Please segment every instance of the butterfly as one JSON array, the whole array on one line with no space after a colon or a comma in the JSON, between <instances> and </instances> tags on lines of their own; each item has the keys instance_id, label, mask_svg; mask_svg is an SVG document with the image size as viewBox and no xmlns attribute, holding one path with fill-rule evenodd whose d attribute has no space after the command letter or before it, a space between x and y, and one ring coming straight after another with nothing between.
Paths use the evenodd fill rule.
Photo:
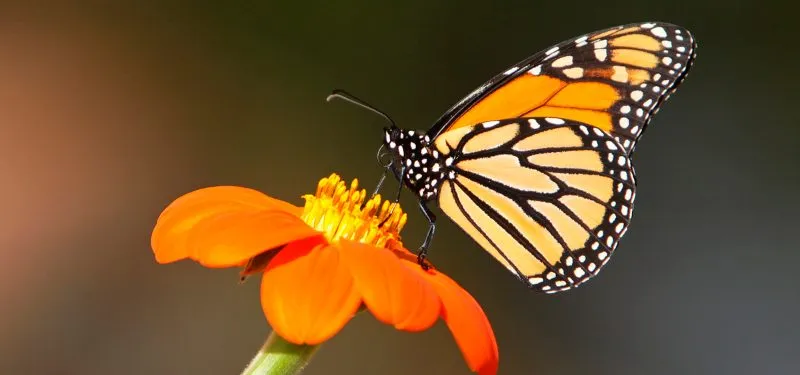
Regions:
<instances>
[{"instance_id":1,"label":"butterfly","mask_svg":"<svg viewBox=\"0 0 800 375\"><path fill-rule=\"evenodd\" d=\"M630 159L645 128L665 100L682 83L696 56L696 43L687 29L667 23L651 22L617 26L573 38L531 56L490 79L444 113L427 132L399 129L394 123L385 129L384 145L392 159L387 167L404 186L415 194L430 225L418 256L422 265L435 231L436 217L427 205L433 202L487 252L526 285L550 294L575 288L597 274L609 260L631 221L637 179Z\"/></svg>"}]
</instances>

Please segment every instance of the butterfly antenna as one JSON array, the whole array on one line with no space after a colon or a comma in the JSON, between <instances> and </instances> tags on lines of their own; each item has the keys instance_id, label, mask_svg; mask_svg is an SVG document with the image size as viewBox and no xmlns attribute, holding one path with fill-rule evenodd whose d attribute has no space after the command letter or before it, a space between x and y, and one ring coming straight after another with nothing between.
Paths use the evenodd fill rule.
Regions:
<instances>
[{"instance_id":1,"label":"butterfly antenna","mask_svg":"<svg viewBox=\"0 0 800 375\"><path fill-rule=\"evenodd\" d=\"M329 102L334 99L341 99L371 111L379 115L385 119L394 127L396 127L396 123L386 113L345 91L344 90L336 89L331 94L327 96L326 101Z\"/></svg>"}]
</instances>

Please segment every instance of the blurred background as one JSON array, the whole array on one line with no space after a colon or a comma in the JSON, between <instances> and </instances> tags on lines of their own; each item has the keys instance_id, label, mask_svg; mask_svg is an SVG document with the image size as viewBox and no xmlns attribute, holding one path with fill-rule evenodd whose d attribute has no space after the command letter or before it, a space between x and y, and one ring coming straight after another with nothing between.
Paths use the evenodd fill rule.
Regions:
<instances>
[{"instance_id":1,"label":"blurred background","mask_svg":"<svg viewBox=\"0 0 800 375\"><path fill-rule=\"evenodd\" d=\"M633 223L613 260L598 277L575 291L551 297L528 290L449 221L443 218L429 258L476 296L491 320L500 345L500 374L800 374L800 305L797 232L800 221L800 142L796 11L753 1L728 1L723 8L705 0L660 2L608 1L406 1L391 5L362 0L339 1L129 2L4 2L0 7L0 191L0 373L57 375L130 374L239 374L269 332L258 302L258 279L239 287L237 270L210 271L188 261L161 267L154 262L148 239L157 215L173 198L200 187L228 184L249 186L294 203L332 170L372 187L380 172L373 156L381 141L381 119L344 103L326 104L324 98L334 88L345 88L390 113L404 128L425 129L445 110L484 81L528 55L573 36L619 24L655 20L677 23L693 31L700 44L698 59L688 79L654 119L635 156L639 187ZM465 374L469 372L444 324L419 334L400 333L362 313L319 351L306 374ZM426 224L406 193L411 222L403 234L410 245L422 240Z\"/></svg>"}]
</instances>

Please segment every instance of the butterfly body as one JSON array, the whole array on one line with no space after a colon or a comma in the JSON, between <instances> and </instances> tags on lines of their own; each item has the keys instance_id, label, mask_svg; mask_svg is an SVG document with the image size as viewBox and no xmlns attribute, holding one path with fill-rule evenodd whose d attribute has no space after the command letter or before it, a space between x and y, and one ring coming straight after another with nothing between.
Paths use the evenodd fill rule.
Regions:
<instances>
[{"instance_id":1,"label":"butterfly body","mask_svg":"<svg viewBox=\"0 0 800 375\"><path fill-rule=\"evenodd\" d=\"M554 293L574 288L596 275L609 260L630 222L636 190L636 181L631 156L644 130L663 103L684 79L695 58L696 43L688 30L667 23L649 22L618 26L573 38L529 57L489 80L444 113L426 133L402 130L395 126L385 129L384 146L392 153L391 171L419 200L423 211L431 224L420 253L423 258L433 235L435 217L426 205L434 203L486 251L526 285L546 293Z\"/></svg>"},{"instance_id":2,"label":"butterfly body","mask_svg":"<svg viewBox=\"0 0 800 375\"><path fill-rule=\"evenodd\" d=\"M385 128L385 140L384 144L393 155L391 168L395 176L399 176L407 188L414 192L420 200L427 202L438 196L440 183L447 178L449 172L448 163L452 163L452 158L448 159L430 147L430 136L411 130L405 130L395 127Z\"/></svg>"}]
</instances>

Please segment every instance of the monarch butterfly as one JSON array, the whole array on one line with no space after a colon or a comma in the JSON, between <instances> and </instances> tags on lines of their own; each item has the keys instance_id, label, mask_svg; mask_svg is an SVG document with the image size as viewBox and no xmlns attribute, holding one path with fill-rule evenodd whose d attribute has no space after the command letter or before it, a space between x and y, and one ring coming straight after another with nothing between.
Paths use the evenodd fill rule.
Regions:
<instances>
[{"instance_id":1,"label":"monarch butterfly","mask_svg":"<svg viewBox=\"0 0 800 375\"><path fill-rule=\"evenodd\" d=\"M486 82L443 114L427 132L400 130L388 116L354 97L337 91L332 95L372 109L387 118L393 124L385 129L384 144L392 158L386 168L417 197L430 226L418 256L422 266L435 229L435 217L426 204L435 200L440 209L517 278L534 289L554 293L574 288L591 278L608 262L631 220L636 187L635 174L630 158L643 131L657 110L684 79L695 58L696 44L688 30L668 23L650 22L612 27L571 39L523 60Z\"/></svg>"}]
</instances>

